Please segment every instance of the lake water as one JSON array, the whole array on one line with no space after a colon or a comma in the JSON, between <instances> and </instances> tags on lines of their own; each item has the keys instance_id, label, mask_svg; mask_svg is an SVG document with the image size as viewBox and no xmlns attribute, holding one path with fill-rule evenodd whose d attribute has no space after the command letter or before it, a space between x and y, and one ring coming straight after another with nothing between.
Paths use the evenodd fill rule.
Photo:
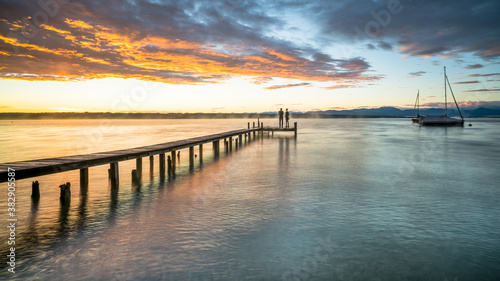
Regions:
<instances>
[{"instance_id":1,"label":"lake water","mask_svg":"<svg viewBox=\"0 0 500 281\"><path fill-rule=\"evenodd\" d=\"M273 137L265 135L247 143L243 147L214 159L210 144L204 146L203 164L196 163L193 171L188 170L187 150L182 150L175 178L160 179L156 162L154 174L149 174L149 161L143 160L143 179L140 186L131 183L130 172L135 166L135 161L120 162L120 185L118 190L112 189L107 177L108 166L91 167L88 194L80 193L78 170L39 177L41 198L37 205L30 200L31 179L17 181L16 198L17 225L16 232L16 274L7 272L8 234L4 226L0 232L1 280L345 280L500 280L500 119L472 119L473 127L455 128L429 128L412 125L410 119L298 119L299 132L297 140L289 133L276 133ZM0 163L120 149L159 143L247 127L248 120L28 120L0 121ZM72 182L72 198L69 206L60 206L58 185ZM2 183L0 202L3 225L7 226L7 183ZM263 120L265 125L277 125L277 120Z\"/></svg>"}]
</instances>

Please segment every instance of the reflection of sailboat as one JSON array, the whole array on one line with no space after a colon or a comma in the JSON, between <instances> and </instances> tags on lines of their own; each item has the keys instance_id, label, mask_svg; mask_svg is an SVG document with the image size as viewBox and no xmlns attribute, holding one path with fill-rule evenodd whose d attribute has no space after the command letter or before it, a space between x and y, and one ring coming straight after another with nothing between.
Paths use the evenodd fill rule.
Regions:
<instances>
[{"instance_id":1,"label":"reflection of sailboat","mask_svg":"<svg viewBox=\"0 0 500 281\"><path fill-rule=\"evenodd\" d=\"M416 100L413 113L412 116L412 121L414 123L419 123L420 121L420 120L424 117L419 115L419 92L418 90ZM416 117L414 117L413 116L415 116L415 111L416 109L417 113Z\"/></svg>"},{"instance_id":2,"label":"reflection of sailboat","mask_svg":"<svg viewBox=\"0 0 500 281\"><path fill-rule=\"evenodd\" d=\"M455 98L448 79L446 73L446 67L444 67L444 72L445 94L445 111L444 115L440 115L436 116L429 115L422 118L419 123L424 126L463 126L464 120ZM460 115L461 119L452 118L447 116L447 85L448 85L452 94L454 101Z\"/></svg>"}]
</instances>

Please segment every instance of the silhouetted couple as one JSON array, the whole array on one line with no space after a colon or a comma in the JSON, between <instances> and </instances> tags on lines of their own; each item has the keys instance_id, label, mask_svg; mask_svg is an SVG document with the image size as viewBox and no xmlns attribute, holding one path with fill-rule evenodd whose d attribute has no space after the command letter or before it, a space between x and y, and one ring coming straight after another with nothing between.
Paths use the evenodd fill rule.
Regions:
<instances>
[{"instance_id":1,"label":"silhouetted couple","mask_svg":"<svg viewBox=\"0 0 500 281\"><path fill-rule=\"evenodd\" d=\"M283 117L284 113L282 109L283 108L280 108L279 115L279 128L283 128ZM286 124L286 128L289 128L289 113L287 108L285 114Z\"/></svg>"}]
</instances>

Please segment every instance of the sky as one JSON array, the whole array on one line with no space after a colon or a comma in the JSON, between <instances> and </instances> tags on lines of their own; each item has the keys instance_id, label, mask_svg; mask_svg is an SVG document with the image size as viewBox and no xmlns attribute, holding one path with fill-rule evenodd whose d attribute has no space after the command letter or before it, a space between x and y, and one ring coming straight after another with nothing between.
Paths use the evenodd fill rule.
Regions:
<instances>
[{"instance_id":1,"label":"sky","mask_svg":"<svg viewBox=\"0 0 500 281\"><path fill-rule=\"evenodd\" d=\"M312 1L258 0L252 1L238 0L174 1L152 0L73 1L65 0L0 0L0 112L255 112L276 111L281 107L297 112L337 109L367 108L387 106L412 108L419 90L421 106L442 107L444 100L444 66L457 101L464 107L500 107L500 0L384 0L328 0Z\"/></svg>"}]
</instances>

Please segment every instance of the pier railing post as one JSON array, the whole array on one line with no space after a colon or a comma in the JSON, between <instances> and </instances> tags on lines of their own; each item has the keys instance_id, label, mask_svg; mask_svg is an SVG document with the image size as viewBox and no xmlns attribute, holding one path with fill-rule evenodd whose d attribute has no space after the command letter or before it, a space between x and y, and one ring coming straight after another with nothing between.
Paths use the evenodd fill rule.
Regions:
<instances>
[{"instance_id":1,"label":"pier railing post","mask_svg":"<svg viewBox=\"0 0 500 281\"><path fill-rule=\"evenodd\" d=\"M248 129L250 129L250 122L248 122Z\"/></svg>"}]
</instances>

